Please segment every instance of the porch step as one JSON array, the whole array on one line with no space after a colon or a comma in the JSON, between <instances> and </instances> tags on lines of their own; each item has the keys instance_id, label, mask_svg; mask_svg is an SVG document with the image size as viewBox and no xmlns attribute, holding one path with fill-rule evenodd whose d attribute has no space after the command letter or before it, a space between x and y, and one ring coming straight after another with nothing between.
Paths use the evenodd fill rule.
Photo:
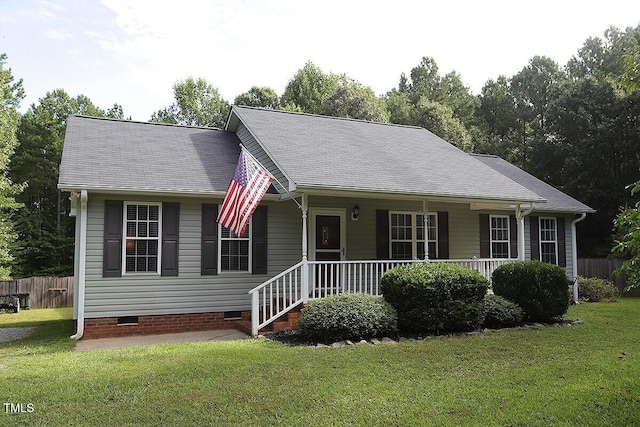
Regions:
<instances>
[{"instance_id":1,"label":"porch step","mask_svg":"<svg viewBox=\"0 0 640 427\"><path fill-rule=\"evenodd\" d=\"M259 331L261 334L268 333L291 330L298 330L298 320L301 315L300 311L303 306L299 306L286 313L270 324L264 327ZM238 320L236 324L235 328L244 333L251 335L251 320Z\"/></svg>"}]
</instances>

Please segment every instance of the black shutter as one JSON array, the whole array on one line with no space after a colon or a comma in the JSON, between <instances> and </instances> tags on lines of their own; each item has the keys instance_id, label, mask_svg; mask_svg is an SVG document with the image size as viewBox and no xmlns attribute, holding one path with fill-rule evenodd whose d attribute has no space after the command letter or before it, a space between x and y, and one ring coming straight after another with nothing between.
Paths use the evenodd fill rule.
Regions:
<instances>
[{"instance_id":1,"label":"black shutter","mask_svg":"<svg viewBox=\"0 0 640 427\"><path fill-rule=\"evenodd\" d=\"M448 212L439 212L437 213L438 255L438 259L449 259L449 231Z\"/></svg>"},{"instance_id":2,"label":"black shutter","mask_svg":"<svg viewBox=\"0 0 640 427\"><path fill-rule=\"evenodd\" d=\"M179 233L179 211L180 207L179 203L163 203L162 208L162 249L161 276L178 276L178 255Z\"/></svg>"},{"instance_id":3,"label":"black shutter","mask_svg":"<svg viewBox=\"0 0 640 427\"><path fill-rule=\"evenodd\" d=\"M539 218L536 216L530 216L530 234L531 256L531 260L540 260L539 241Z\"/></svg>"},{"instance_id":4,"label":"black shutter","mask_svg":"<svg viewBox=\"0 0 640 427\"><path fill-rule=\"evenodd\" d=\"M389 248L389 234L390 230L389 225L389 210L376 210L376 243L377 259L381 260L385 260L390 259Z\"/></svg>"},{"instance_id":5,"label":"black shutter","mask_svg":"<svg viewBox=\"0 0 640 427\"><path fill-rule=\"evenodd\" d=\"M558 217L556 220L557 233L558 261L558 265L562 267L566 267L566 247L565 224L565 217Z\"/></svg>"},{"instance_id":6,"label":"black shutter","mask_svg":"<svg viewBox=\"0 0 640 427\"><path fill-rule=\"evenodd\" d=\"M122 274L122 248L123 228L122 224L123 218L123 201L106 200L105 202L104 221L104 240L103 263L103 277L120 277Z\"/></svg>"},{"instance_id":7,"label":"black shutter","mask_svg":"<svg viewBox=\"0 0 640 427\"><path fill-rule=\"evenodd\" d=\"M480 258L491 258L491 250L490 243L491 245L490 234L490 219L488 214L479 214L480 243Z\"/></svg>"},{"instance_id":8,"label":"black shutter","mask_svg":"<svg viewBox=\"0 0 640 427\"><path fill-rule=\"evenodd\" d=\"M252 219L252 274L267 274L267 206L258 206L254 212Z\"/></svg>"},{"instance_id":9,"label":"black shutter","mask_svg":"<svg viewBox=\"0 0 640 427\"><path fill-rule=\"evenodd\" d=\"M511 258L518 258L518 236L517 221L515 216L511 215L509 218L510 222L510 237L509 235L510 243L510 254Z\"/></svg>"},{"instance_id":10,"label":"black shutter","mask_svg":"<svg viewBox=\"0 0 640 427\"><path fill-rule=\"evenodd\" d=\"M218 206L214 204L202 204L201 233L201 275L214 275L218 274L217 263L218 235L217 236L218 227L216 221L218 213Z\"/></svg>"}]
</instances>

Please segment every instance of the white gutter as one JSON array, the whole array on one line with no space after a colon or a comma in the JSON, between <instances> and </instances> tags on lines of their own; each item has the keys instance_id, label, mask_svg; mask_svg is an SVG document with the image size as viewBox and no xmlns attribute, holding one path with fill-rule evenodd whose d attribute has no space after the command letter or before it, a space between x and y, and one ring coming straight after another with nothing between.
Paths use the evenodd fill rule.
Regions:
<instances>
[{"instance_id":1,"label":"white gutter","mask_svg":"<svg viewBox=\"0 0 640 427\"><path fill-rule=\"evenodd\" d=\"M79 212L80 216L80 239L78 243L79 247L79 258L77 276L78 274L77 303L77 332L69 338L78 340L83 336L84 328L84 318L85 288L86 245L87 223L87 198L88 200L87 190L82 190L80 197L80 208Z\"/></svg>"},{"instance_id":2,"label":"white gutter","mask_svg":"<svg viewBox=\"0 0 640 427\"><path fill-rule=\"evenodd\" d=\"M521 209L520 205L516 205L516 214L518 233L518 260L523 261L525 260L525 231L524 218L532 212L534 208L533 203L531 203L530 208L523 212Z\"/></svg>"},{"instance_id":3,"label":"white gutter","mask_svg":"<svg viewBox=\"0 0 640 427\"><path fill-rule=\"evenodd\" d=\"M578 303L579 293L578 286L577 263L578 256L577 255L577 245L576 228L576 224L586 218L586 213L582 212L580 217L571 222L572 248L572 264L573 286L573 296L574 302Z\"/></svg>"}]
</instances>

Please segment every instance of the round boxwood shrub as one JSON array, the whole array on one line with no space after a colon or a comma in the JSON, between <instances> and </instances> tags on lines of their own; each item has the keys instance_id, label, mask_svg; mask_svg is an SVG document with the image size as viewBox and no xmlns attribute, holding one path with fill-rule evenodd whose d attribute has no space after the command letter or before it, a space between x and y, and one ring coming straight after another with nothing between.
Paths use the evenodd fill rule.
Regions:
<instances>
[{"instance_id":1,"label":"round boxwood shrub","mask_svg":"<svg viewBox=\"0 0 640 427\"><path fill-rule=\"evenodd\" d=\"M613 282L605 279L579 277L578 280L579 298L584 301L595 302L612 302L617 301L619 294L619 290Z\"/></svg>"},{"instance_id":2,"label":"round boxwood shrub","mask_svg":"<svg viewBox=\"0 0 640 427\"><path fill-rule=\"evenodd\" d=\"M486 294L484 301L484 314L485 312L484 323L485 327L494 329L499 328L512 327L521 324L523 317L523 311L520 306L500 296L493 294Z\"/></svg>"},{"instance_id":3,"label":"round boxwood shrub","mask_svg":"<svg viewBox=\"0 0 640 427\"><path fill-rule=\"evenodd\" d=\"M381 298L365 294L349 293L336 295L313 301L302 309L298 325L302 334L310 340L325 342L332 342L346 340L362 339L393 334L397 332L397 315L395 309Z\"/></svg>"},{"instance_id":4,"label":"round boxwood shrub","mask_svg":"<svg viewBox=\"0 0 640 427\"><path fill-rule=\"evenodd\" d=\"M456 264L440 263L417 263L397 267L386 272L381 279L381 288L384 298L398 311L398 327L404 331L433 333L467 331L478 329L483 324L483 300L490 283L476 271Z\"/></svg>"},{"instance_id":5,"label":"round boxwood shrub","mask_svg":"<svg viewBox=\"0 0 640 427\"><path fill-rule=\"evenodd\" d=\"M569 290L570 282L566 275L565 270L557 265L536 261L519 261L499 266L492 275L492 287L495 294L503 297L519 305L524 312L524 319L528 321L550 321L563 315L567 312L569 305Z\"/></svg>"}]
</instances>

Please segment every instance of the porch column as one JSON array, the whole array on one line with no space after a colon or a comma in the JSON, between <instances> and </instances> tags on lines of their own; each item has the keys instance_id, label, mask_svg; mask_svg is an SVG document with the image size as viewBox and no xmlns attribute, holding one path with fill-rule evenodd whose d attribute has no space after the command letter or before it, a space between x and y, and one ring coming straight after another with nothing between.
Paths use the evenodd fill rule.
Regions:
<instances>
[{"instance_id":1,"label":"porch column","mask_svg":"<svg viewBox=\"0 0 640 427\"><path fill-rule=\"evenodd\" d=\"M423 214L424 236L424 245L425 261L429 260L429 247L428 242L429 238L428 233L429 233L428 222L429 215L428 208L428 200L423 200Z\"/></svg>"},{"instance_id":2,"label":"porch column","mask_svg":"<svg viewBox=\"0 0 640 427\"><path fill-rule=\"evenodd\" d=\"M302 193L302 249L301 292L302 301L305 305L308 301L309 293L309 280L308 257L308 230L307 223L308 201L308 195Z\"/></svg>"},{"instance_id":3,"label":"porch column","mask_svg":"<svg viewBox=\"0 0 640 427\"><path fill-rule=\"evenodd\" d=\"M523 261L525 260L525 239L524 228L525 230L524 221L524 217L526 214L523 215L520 204L517 204L515 210L517 226L518 246L517 244L518 250L518 260Z\"/></svg>"}]
</instances>

